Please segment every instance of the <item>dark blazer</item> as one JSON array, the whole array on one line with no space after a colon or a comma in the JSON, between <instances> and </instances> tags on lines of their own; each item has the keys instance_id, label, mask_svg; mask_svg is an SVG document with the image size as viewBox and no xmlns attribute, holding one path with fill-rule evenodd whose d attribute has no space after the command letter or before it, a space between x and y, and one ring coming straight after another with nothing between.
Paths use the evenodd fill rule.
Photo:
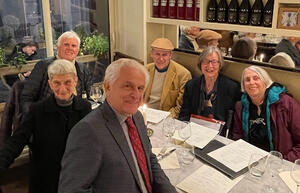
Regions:
<instances>
[{"instance_id":1,"label":"dark blazer","mask_svg":"<svg viewBox=\"0 0 300 193\"><path fill-rule=\"evenodd\" d=\"M141 189L132 155L122 128L116 115L107 102L106 102L87 116L76 125L72 130L68 139L65 153L62 160L62 167L58 191L60 193L114 193L141 193ZM133 115L133 120L137 128L145 153L151 181L153 193L175 193L176 191L163 171L157 161L156 156L152 153L150 141L146 133L146 129L143 118L140 111Z\"/></svg>"},{"instance_id":2,"label":"dark blazer","mask_svg":"<svg viewBox=\"0 0 300 193\"><path fill-rule=\"evenodd\" d=\"M57 57L51 57L53 58L48 58L44 60L39 61L35 66L30 75L28 79L26 79L22 93L21 101L23 106L23 111L26 113L30 105L30 103L39 101L50 96L52 92L48 84L48 75L47 71L48 67ZM82 97L82 91L86 91L87 95L89 95L90 88L92 84L92 76L88 68L83 64L75 61L75 65L78 79L77 87L76 85L77 96Z\"/></svg>"},{"instance_id":3,"label":"dark blazer","mask_svg":"<svg viewBox=\"0 0 300 193\"><path fill-rule=\"evenodd\" d=\"M286 39L282 39L278 45L276 47L275 53L283 52L287 54L291 57L294 62L296 67L300 67L300 56L297 49L290 41Z\"/></svg>"},{"instance_id":4,"label":"dark blazer","mask_svg":"<svg viewBox=\"0 0 300 193\"><path fill-rule=\"evenodd\" d=\"M233 112L236 102L239 101L241 96L240 85L236 82L232 80L221 74L219 74L218 80L216 102L212 109L214 118L215 119L227 122L228 116ZM185 88L183 99L183 102L179 116L179 120L190 120L190 114L198 114L198 110L200 103L200 101L204 101L204 99L200 97L201 86L201 82L204 77L202 74L202 76L194 78L186 83ZM230 110L232 111L230 114Z\"/></svg>"},{"instance_id":5,"label":"dark blazer","mask_svg":"<svg viewBox=\"0 0 300 193\"><path fill-rule=\"evenodd\" d=\"M72 127L87 114L91 111L91 106L89 102L78 97L74 97L72 106L65 108L58 107L54 98L54 96L50 96L50 97L37 103L31 105L29 114L25 116L20 126L16 131L6 142L6 143L0 151L0 170L6 170L15 159L19 156L26 144L27 144L32 135L31 149L32 153L31 160L31 175L29 191L31 193L57 193L57 189L59 178L60 168L60 164L65 148L66 141L69 133Z\"/></svg>"},{"instance_id":6,"label":"dark blazer","mask_svg":"<svg viewBox=\"0 0 300 193\"><path fill-rule=\"evenodd\" d=\"M186 36L187 35L182 34L181 36L180 34L179 44L179 48L184 49L193 50L194 52L194 47L192 43Z\"/></svg>"}]
</instances>

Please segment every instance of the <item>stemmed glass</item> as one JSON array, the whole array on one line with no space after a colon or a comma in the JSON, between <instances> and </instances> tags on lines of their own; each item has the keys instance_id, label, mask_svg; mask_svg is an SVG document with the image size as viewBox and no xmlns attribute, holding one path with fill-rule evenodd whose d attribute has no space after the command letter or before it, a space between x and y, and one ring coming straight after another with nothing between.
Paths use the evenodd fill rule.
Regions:
<instances>
[{"instance_id":1,"label":"stemmed glass","mask_svg":"<svg viewBox=\"0 0 300 193\"><path fill-rule=\"evenodd\" d=\"M93 85L91 88L90 93L90 98L96 103L98 103L100 99L102 96L102 92L100 87L98 86Z\"/></svg>"},{"instance_id":2,"label":"stemmed glass","mask_svg":"<svg viewBox=\"0 0 300 193\"><path fill-rule=\"evenodd\" d=\"M182 155L182 162L187 165L191 163L192 163L194 156L191 152L189 152L190 150L186 144L186 140L190 138L192 134L191 129L191 125L187 122L183 121L183 123L182 121L179 129L178 132L179 137L183 140L183 145L182 152L181 157Z\"/></svg>"},{"instance_id":3,"label":"stemmed glass","mask_svg":"<svg viewBox=\"0 0 300 193\"><path fill-rule=\"evenodd\" d=\"M281 153L277 151L270 151L270 152L267 158L267 162L268 170L270 171L271 177L272 178L276 176L278 176L278 174L282 168L283 162L283 157ZM273 193L278 192L270 185L266 185L264 189L265 189L264 192L267 193Z\"/></svg>"},{"instance_id":4,"label":"stemmed glass","mask_svg":"<svg viewBox=\"0 0 300 193\"><path fill-rule=\"evenodd\" d=\"M171 145L171 138L173 135L175 131L175 119L171 118L172 117L168 117L164 120L163 125L163 133L165 137L166 135L167 139L167 145L170 142Z\"/></svg>"},{"instance_id":5,"label":"stemmed glass","mask_svg":"<svg viewBox=\"0 0 300 193\"><path fill-rule=\"evenodd\" d=\"M297 193L300 193L300 159L297 159L293 164L290 174L292 179L296 182L297 186Z\"/></svg>"}]
</instances>

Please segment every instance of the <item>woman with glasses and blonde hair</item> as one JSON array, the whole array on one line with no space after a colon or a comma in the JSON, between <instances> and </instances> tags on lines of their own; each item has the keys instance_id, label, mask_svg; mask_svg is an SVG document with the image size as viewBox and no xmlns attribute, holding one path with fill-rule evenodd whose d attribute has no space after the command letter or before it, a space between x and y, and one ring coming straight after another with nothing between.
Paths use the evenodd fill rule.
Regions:
<instances>
[{"instance_id":1,"label":"woman with glasses and blonde hair","mask_svg":"<svg viewBox=\"0 0 300 193\"><path fill-rule=\"evenodd\" d=\"M199 58L198 67L203 73L200 77L196 77L186 83L183 98L183 102L179 116L179 120L190 120L190 115L192 114L199 115L212 118L226 122L228 118L228 115L232 114L234 107L235 103L239 100L241 95L240 91L240 87L238 83L221 74L220 70L224 63L220 50L216 47L206 47L203 51Z\"/></svg>"},{"instance_id":2,"label":"woman with glasses and blonde hair","mask_svg":"<svg viewBox=\"0 0 300 193\"><path fill-rule=\"evenodd\" d=\"M241 103L236 103L236 111L234 117L234 122L232 130L233 139L236 140L241 138L258 147L267 151L275 150L281 152L284 158L292 162L295 160L300 158L300 121L299 117L300 113L300 105L287 93L286 88L282 85L273 81L265 70L256 66L250 66L243 71L241 82L241 89L244 92L241 99Z\"/></svg>"}]
</instances>

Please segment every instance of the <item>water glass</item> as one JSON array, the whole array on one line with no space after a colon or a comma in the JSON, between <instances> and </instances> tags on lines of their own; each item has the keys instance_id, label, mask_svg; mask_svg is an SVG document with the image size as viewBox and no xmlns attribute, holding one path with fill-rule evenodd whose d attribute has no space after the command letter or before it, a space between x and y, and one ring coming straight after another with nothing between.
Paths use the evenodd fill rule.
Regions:
<instances>
[{"instance_id":1,"label":"water glass","mask_svg":"<svg viewBox=\"0 0 300 193\"><path fill-rule=\"evenodd\" d=\"M249 172L253 178L258 178L262 177L265 171L266 165L266 159L264 155L258 154L255 154L257 153L251 155L248 165Z\"/></svg>"}]
</instances>

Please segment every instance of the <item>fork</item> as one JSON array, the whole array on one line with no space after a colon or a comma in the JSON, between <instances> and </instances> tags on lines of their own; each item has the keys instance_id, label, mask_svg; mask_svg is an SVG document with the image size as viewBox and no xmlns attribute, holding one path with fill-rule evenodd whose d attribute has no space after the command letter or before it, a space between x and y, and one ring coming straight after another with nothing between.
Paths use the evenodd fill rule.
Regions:
<instances>
[{"instance_id":1,"label":"fork","mask_svg":"<svg viewBox=\"0 0 300 193\"><path fill-rule=\"evenodd\" d=\"M164 146L161 150L157 156L158 157L162 157L165 153L167 149L167 146Z\"/></svg>"}]
</instances>

